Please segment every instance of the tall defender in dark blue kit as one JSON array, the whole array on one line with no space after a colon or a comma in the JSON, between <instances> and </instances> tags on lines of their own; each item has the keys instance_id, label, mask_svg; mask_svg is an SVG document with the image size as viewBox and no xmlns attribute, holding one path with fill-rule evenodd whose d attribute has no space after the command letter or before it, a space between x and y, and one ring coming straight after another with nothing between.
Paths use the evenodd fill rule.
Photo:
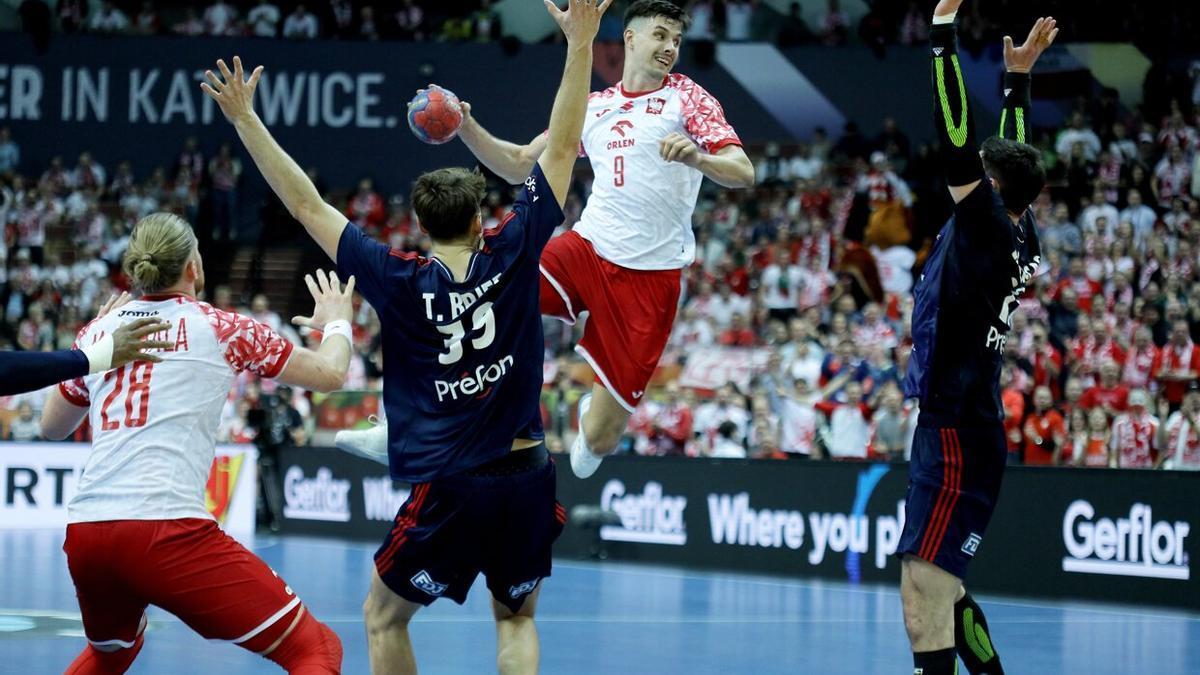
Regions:
<instances>
[{"instance_id":1,"label":"tall defender in dark blue kit","mask_svg":"<svg viewBox=\"0 0 1200 675\"><path fill-rule=\"evenodd\" d=\"M1054 19L1038 19L1025 44L1017 47L1005 37L1005 99L999 135L976 147L973 120L958 58L955 17L962 0L942 0L935 9L931 38L935 122L949 189L955 203L954 214L942 230L917 286L912 322L914 346L905 381L906 395L920 399L920 415L914 439L904 529L898 551L903 557L901 590L916 675L944 675L957 672L957 656L961 656L971 673L1004 673L981 610L962 586L967 566L978 550L996 503L1007 456L999 382L1003 350L1018 301L1041 262L1036 223L1029 206L1042 189L1046 175L1037 150L1026 144L1032 66L1057 35Z\"/></svg>"},{"instance_id":2,"label":"tall defender in dark blue kit","mask_svg":"<svg viewBox=\"0 0 1200 675\"><path fill-rule=\"evenodd\" d=\"M371 239L322 199L298 165L276 144L253 110L252 98L262 67L244 79L239 58L232 73L221 61L222 79L209 72L205 91L217 100L273 190L346 276L356 276L359 291L381 317L384 360L384 399L389 425L389 458L392 478L414 485L378 552L364 610L373 672L416 673L407 624L419 608L445 596L462 603L479 572L486 576L498 629L498 665L501 673L536 672L539 648L533 617L542 580L551 574L551 546L562 530L566 514L555 498L555 469L546 452L539 408L544 344L539 306L539 256L563 216L562 207L579 147L591 77L592 45L601 17L612 0L573 0L564 12L547 0L547 9L566 35L567 64L552 110L546 148L529 175L510 214L495 229L483 231L480 205L485 194L484 178L474 170L444 169L421 175L412 191L412 205L434 245L429 259L394 250Z\"/></svg>"}]
</instances>

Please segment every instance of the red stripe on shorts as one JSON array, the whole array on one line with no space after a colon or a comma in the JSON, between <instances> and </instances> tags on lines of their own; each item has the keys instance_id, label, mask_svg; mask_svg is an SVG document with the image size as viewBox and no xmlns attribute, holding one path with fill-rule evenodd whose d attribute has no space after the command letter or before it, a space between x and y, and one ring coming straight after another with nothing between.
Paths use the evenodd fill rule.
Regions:
<instances>
[{"instance_id":1,"label":"red stripe on shorts","mask_svg":"<svg viewBox=\"0 0 1200 675\"><path fill-rule=\"evenodd\" d=\"M931 546L928 559L932 562L942 544L960 492L962 468L962 453L957 430L947 428L944 432L944 445L943 452L947 459L945 492L946 500L941 512L930 532L925 533L928 538L932 535L929 542Z\"/></svg>"},{"instance_id":2,"label":"red stripe on shorts","mask_svg":"<svg viewBox=\"0 0 1200 675\"><path fill-rule=\"evenodd\" d=\"M934 546L934 535L941 520L947 502L951 468L948 453L948 429L940 429L941 450L943 457L943 473L942 480L935 506L926 524L926 528L918 556L931 562L936 554L936 546Z\"/></svg>"},{"instance_id":3,"label":"red stripe on shorts","mask_svg":"<svg viewBox=\"0 0 1200 675\"><path fill-rule=\"evenodd\" d=\"M376 557L378 573L382 576L392 567L394 560L393 556L406 539L406 533L410 528L415 526L429 488L429 483L419 485L414 488L412 498L406 508L397 516L395 526L389 535L392 539L387 549Z\"/></svg>"}]
</instances>

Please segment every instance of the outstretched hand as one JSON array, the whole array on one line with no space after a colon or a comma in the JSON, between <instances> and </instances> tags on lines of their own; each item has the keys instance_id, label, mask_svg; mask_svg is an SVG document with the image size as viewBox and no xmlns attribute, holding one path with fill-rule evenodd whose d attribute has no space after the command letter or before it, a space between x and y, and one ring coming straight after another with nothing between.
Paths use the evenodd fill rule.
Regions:
<instances>
[{"instance_id":1,"label":"outstretched hand","mask_svg":"<svg viewBox=\"0 0 1200 675\"><path fill-rule=\"evenodd\" d=\"M1056 20L1051 17L1037 19L1024 44L1018 47L1014 46L1014 42L1010 36L1004 36L1004 59L1008 72L1029 73L1041 54L1053 43L1059 32L1056 26Z\"/></svg>"},{"instance_id":2,"label":"outstretched hand","mask_svg":"<svg viewBox=\"0 0 1200 675\"><path fill-rule=\"evenodd\" d=\"M217 103L228 120L234 122L245 116L253 115L253 94L263 71L263 66L256 67L247 81L244 75L242 63L239 56L233 56L234 67L232 73L223 60L218 60L216 64L221 74L220 78L211 70L205 70L206 82L201 83L202 90Z\"/></svg>"},{"instance_id":3,"label":"outstretched hand","mask_svg":"<svg viewBox=\"0 0 1200 675\"><path fill-rule=\"evenodd\" d=\"M543 0L548 12L563 32L569 44L583 44L590 43L595 37L598 31L600 19L614 0L568 0L568 10L560 10L553 0Z\"/></svg>"},{"instance_id":4,"label":"outstretched hand","mask_svg":"<svg viewBox=\"0 0 1200 675\"><path fill-rule=\"evenodd\" d=\"M354 276L350 277L343 289L335 272L327 273L323 270L317 270L315 280L313 274L306 274L304 280L314 300L314 311L311 317L296 316L291 320L294 325L322 330L326 324L336 320L351 320L353 316L353 296L356 280Z\"/></svg>"}]
</instances>

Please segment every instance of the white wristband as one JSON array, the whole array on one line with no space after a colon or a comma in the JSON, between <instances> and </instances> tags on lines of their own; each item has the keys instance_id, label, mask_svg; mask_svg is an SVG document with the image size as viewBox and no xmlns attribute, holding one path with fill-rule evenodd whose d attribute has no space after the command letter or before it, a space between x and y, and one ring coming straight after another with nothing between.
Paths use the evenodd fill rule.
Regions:
<instances>
[{"instance_id":1,"label":"white wristband","mask_svg":"<svg viewBox=\"0 0 1200 675\"><path fill-rule=\"evenodd\" d=\"M352 331L350 322L346 320L335 320L326 324L322 330L322 344L331 338L331 336L338 335L344 336L351 345L353 344Z\"/></svg>"},{"instance_id":2,"label":"white wristband","mask_svg":"<svg viewBox=\"0 0 1200 675\"><path fill-rule=\"evenodd\" d=\"M89 361L89 374L94 374L110 370L112 366L112 360L114 348L114 342L111 334L105 334L101 339L91 345L81 349Z\"/></svg>"},{"instance_id":3,"label":"white wristband","mask_svg":"<svg viewBox=\"0 0 1200 675\"><path fill-rule=\"evenodd\" d=\"M932 25L949 24L954 23L956 17L957 11L944 15L934 15L932 19Z\"/></svg>"}]
</instances>

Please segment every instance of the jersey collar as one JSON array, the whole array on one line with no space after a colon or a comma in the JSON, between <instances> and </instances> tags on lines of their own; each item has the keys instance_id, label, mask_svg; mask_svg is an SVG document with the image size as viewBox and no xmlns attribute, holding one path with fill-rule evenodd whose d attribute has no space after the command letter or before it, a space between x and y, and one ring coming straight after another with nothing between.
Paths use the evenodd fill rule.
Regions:
<instances>
[{"instance_id":1,"label":"jersey collar","mask_svg":"<svg viewBox=\"0 0 1200 675\"><path fill-rule=\"evenodd\" d=\"M193 300L192 296L179 292L174 293L165 293L145 294L138 299L145 301L162 301L176 298L180 298L186 300Z\"/></svg>"},{"instance_id":2,"label":"jersey collar","mask_svg":"<svg viewBox=\"0 0 1200 675\"><path fill-rule=\"evenodd\" d=\"M639 92L630 92L625 89L622 82L619 82L617 86L620 94L627 98L637 98L663 89L667 83L668 76L664 78L661 84L657 88Z\"/></svg>"}]
</instances>

